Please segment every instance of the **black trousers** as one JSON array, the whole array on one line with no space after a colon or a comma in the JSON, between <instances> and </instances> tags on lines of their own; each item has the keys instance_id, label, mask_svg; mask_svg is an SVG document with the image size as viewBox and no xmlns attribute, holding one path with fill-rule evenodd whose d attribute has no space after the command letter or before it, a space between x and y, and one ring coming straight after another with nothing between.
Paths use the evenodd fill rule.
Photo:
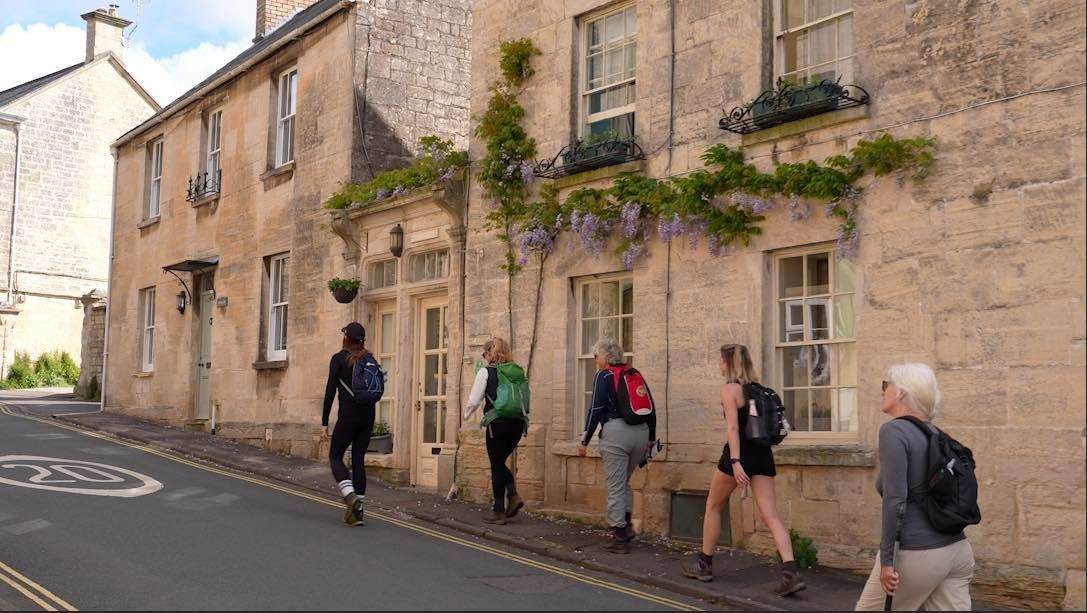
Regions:
<instances>
[{"instance_id":1,"label":"black trousers","mask_svg":"<svg viewBox=\"0 0 1087 613\"><path fill-rule=\"evenodd\" d=\"M364 495L366 491L366 476L364 458L372 433L374 422L374 408L367 411L360 411L362 415L339 415L331 436L329 459L333 475L337 483L350 479L357 495ZM350 473L344 463L343 459L349 445L352 449L352 465Z\"/></svg>"},{"instance_id":2,"label":"black trousers","mask_svg":"<svg viewBox=\"0 0 1087 613\"><path fill-rule=\"evenodd\" d=\"M516 448L523 434L524 423L519 420L497 420L488 426L486 432L486 447L490 464L492 487L494 502L493 510L497 512L504 512L507 493L512 496L517 492L512 472L506 465L506 461Z\"/></svg>"}]
</instances>

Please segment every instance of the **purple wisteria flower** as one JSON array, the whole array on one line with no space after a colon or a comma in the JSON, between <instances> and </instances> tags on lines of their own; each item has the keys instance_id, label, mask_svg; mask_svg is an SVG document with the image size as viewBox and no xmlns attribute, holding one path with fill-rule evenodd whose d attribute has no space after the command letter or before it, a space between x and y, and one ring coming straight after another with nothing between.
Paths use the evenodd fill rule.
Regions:
<instances>
[{"instance_id":1,"label":"purple wisteria flower","mask_svg":"<svg viewBox=\"0 0 1087 613\"><path fill-rule=\"evenodd\" d=\"M810 213L810 205L807 201L802 201L798 195L794 194L790 196L788 207L790 215L789 220L791 224L801 220L807 219Z\"/></svg>"},{"instance_id":2,"label":"purple wisteria flower","mask_svg":"<svg viewBox=\"0 0 1087 613\"><path fill-rule=\"evenodd\" d=\"M678 214L674 214L671 221L659 220L657 229L660 240L666 243L670 243L673 238L682 235L686 230L686 225Z\"/></svg>"},{"instance_id":3,"label":"purple wisteria flower","mask_svg":"<svg viewBox=\"0 0 1087 613\"><path fill-rule=\"evenodd\" d=\"M519 168L521 177L524 183L528 185L532 183L535 177L534 168L527 160L523 160L520 164Z\"/></svg>"},{"instance_id":4,"label":"purple wisteria flower","mask_svg":"<svg viewBox=\"0 0 1087 613\"><path fill-rule=\"evenodd\" d=\"M712 257L718 257L724 255L727 250L727 245L721 240L715 237L711 237L709 240L709 252Z\"/></svg>"},{"instance_id":5,"label":"purple wisteria flower","mask_svg":"<svg viewBox=\"0 0 1087 613\"><path fill-rule=\"evenodd\" d=\"M386 199L389 195L388 190L384 189L375 190L374 199L378 201Z\"/></svg>"},{"instance_id":6,"label":"purple wisteria flower","mask_svg":"<svg viewBox=\"0 0 1087 613\"><path fill-rule=\"evenodd\" d=\"M757 196L737 191L733 191L730 198L732 204L743 210L755 215L761 215L771 208L772 202L767 199Z\"/></svg>"},{"instance_id":7,"label":"purple wisteria flower","mask_svg":"<svg viewBox=\"0 0 1087 613\"><path fill-rule=\"evenodd\" d=\"M836 258L854 259L857 255L859 251L859 233L855 227L847 234L844 230L840 230L836 245Z\"/></svg>"},{"instance_id":8,"label":"purple wisteria flower","mask_svg":"<svg viewBox=\"0 0 1087 613\"><path fill-rule=\"evenodd\" d=\"M580 236L582 244L592 253L601 253L606 247L607 238L611 225L592 213L586 213L581 217L580 224Z\"/></svg>"},{"instance_id":9,"label":"purple wisteria flower","mask_svg":"<svg viewBox=\"0 0 1087 613\"><path fill-rule=\"evenodd\" d=\"M455 173L457 169L455 166L450 166L439 176L439 180L444 181L448 181L452 178Z\"/></svg>"},{"instance_id":10,"label":"purple wisteria flower","mask_svg":"<svg viewBox=\"0 0 1087 613\"><path fill-rule=\"evenodd\" d=\"M644 243L632 242L622 256L622 261L625 269L629 270L633 269L634 263L637 259L646 253L646 249Z\"/></svg>"},{"instance_id":11,"label":"purple wisteria flower","mask_svg":"<svg viewBox=\"0 0 1087 613\"><path fill-rule=\"evenodd\" d=\"M824 205L824 209L825 217L828 218L832 217L834 214L835 208L840 201L836 200L827 203Z\"/></svg>"},{"instance_id":12,"label":"purple wisteria flower","mask_svg":"<svg viewBox=\"0 0 1087 613\"><path fill-rule=\"evenodd\" d=\"M528 262L529 254L534 251L550 255L554 248L554 234L548 229L542 226L537 225L532 227L521 233L518 237L518 241L520 252L518 263L523 266Z\"/></svg>"},{"instance_id":13,"label":"purple wisteria flower","mask_svg":"<svg viewBox=\"0 0 1087 613\"><path fill-rule=\"evenodd\" d=\"M492 197L488 202L488 206L493 210L497 209L501 206L501 202L497 197Z\"/></svg>"},{"instance_id":14,"label":"purple wisteria flower","mask_svg":"<svg viewBox=\"0 0 1087 613\"><path fill-rule=\"evenodd\" d=\"M701 236L707 233L708 229L708 224L703 220L694 217L689 223L687 227L688 243L692 249L697 247Z\"/></svg>"},{"instance_id":15,"label":"purple wisteria flower","mask_svg":"<svg viewBox=\"0 0 1087 613\"><path fill-rule=\"evenodd\" d=\"M407 193L408 189L401 185L398 185L393 191L391 195L392 198L395 198Z\"/></svg>"},{"instance_id":16,"label":"purple wisteria flower","mask_svg":"<svg viewBox=\"0 0 1087 613\"><path fill-rule=\"evenodd\" d=\"M642 204L635 202L627 202L623 207L621 213L621 228L623 236L628 239L633 239L641 232L642 228L640 215L642 208Z\"/></svg>"}]
</instances>

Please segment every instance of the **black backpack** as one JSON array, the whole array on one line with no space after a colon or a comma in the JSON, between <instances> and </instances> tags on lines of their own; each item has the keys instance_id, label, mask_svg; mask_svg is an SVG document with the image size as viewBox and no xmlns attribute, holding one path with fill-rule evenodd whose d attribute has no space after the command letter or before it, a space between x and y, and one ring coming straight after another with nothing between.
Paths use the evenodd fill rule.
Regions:
<instances>
[{"instance_id":1,"label":"black backpack","mask_svg":"<svg viewBox=\"0 0 1087 613\"><path fill-rule=\"evenodd\" d=\"M976 467L971 450L938 428L911 416L901 417L914 425L924 433L928 441L925 483L919 488L911 488L907 498L919 504L935 529L940 533L959 534L966 526L978 524L981 520L981 513L978 504L978 484L975 472Z\"/></svg>"},{"instance_id":2,"label":"black backpack","mask_svg":"<svg viewBox=\"0 0 1087 613\"><path fill-rule=\"evenodd\" d=\"M774 390L757 383L748 383L743 386L743 392L748 405L739 409L748 412L744 433L745 440L755 445L769 447L780 444L789 433L789 425L785 415L785 408L778 394Z\"/></svg>"}]
</instances>

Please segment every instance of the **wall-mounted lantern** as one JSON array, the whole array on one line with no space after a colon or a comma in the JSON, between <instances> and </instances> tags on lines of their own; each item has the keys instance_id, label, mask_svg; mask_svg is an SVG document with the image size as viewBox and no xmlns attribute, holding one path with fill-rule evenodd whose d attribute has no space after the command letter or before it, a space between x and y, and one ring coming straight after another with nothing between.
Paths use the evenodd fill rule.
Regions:
<instances>
[{"instance_id":1,"label":"wall-mounted lantern","mask_svg":"<svg viewBox=\"0 0 1087 613\"><path fill-rule=\"evenodd\" d=\"M185 311L186 305L186 294L184 290L178 292L176 296L177 301L176 306L179 313L183 315Z\"/></svg>"},{"instance_id":2,"label":"wall-mounted lantern","mask_svg":"<svg viewBox=\"0 0 1087 613\"><path fill-rule=\"evenodd\" d=\"M397 224L390 232L390 251L394 257L398 258L403 254L404 240L404 232L400 224Z\"/></svg>"}]
</instances>

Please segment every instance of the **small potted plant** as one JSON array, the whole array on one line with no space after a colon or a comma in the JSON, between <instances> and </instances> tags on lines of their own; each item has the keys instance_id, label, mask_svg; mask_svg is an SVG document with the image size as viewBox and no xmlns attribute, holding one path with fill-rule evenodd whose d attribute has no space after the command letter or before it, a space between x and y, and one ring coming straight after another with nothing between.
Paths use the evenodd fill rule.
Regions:
<instances>
[{"instance_id":1,"label":"small potted plant","mask_svg":"<svg viewBox=\"0 0 1087 613\"><path fill-rule=\"evenodd\" d=\"M328 281L328 286L335 300L340 303L349 303L357 296L361 281L357 278L349 279L337 278L333 278Z\"/></svg>"},{"instance_id":2,"label":"small potted plant","mask_svg":"<svg viewBox=\"0 0 1087 613\"><path fill-rule=\"evenodd\" d=\"M366 452L381 454L391 454L393 445L392 436L388 423L383 421L379 421L374 424L371 438Z\"/></svg>"},{"instance_id":3,"label":"small potted plant","mask_svg":"<svg viewBox=\"0 0 1087 613\"><path fill-rule=\"evenodd\" d=\"M764 128L782 121L774 119L775 114L788 121L818 114L837 109L840 96L844 88L836 82L825 80L813 83L803 83L793 79L779 78L775 88L762 93L751 104L751 114L756 124Z\"/></svg>"}]
</instances>

